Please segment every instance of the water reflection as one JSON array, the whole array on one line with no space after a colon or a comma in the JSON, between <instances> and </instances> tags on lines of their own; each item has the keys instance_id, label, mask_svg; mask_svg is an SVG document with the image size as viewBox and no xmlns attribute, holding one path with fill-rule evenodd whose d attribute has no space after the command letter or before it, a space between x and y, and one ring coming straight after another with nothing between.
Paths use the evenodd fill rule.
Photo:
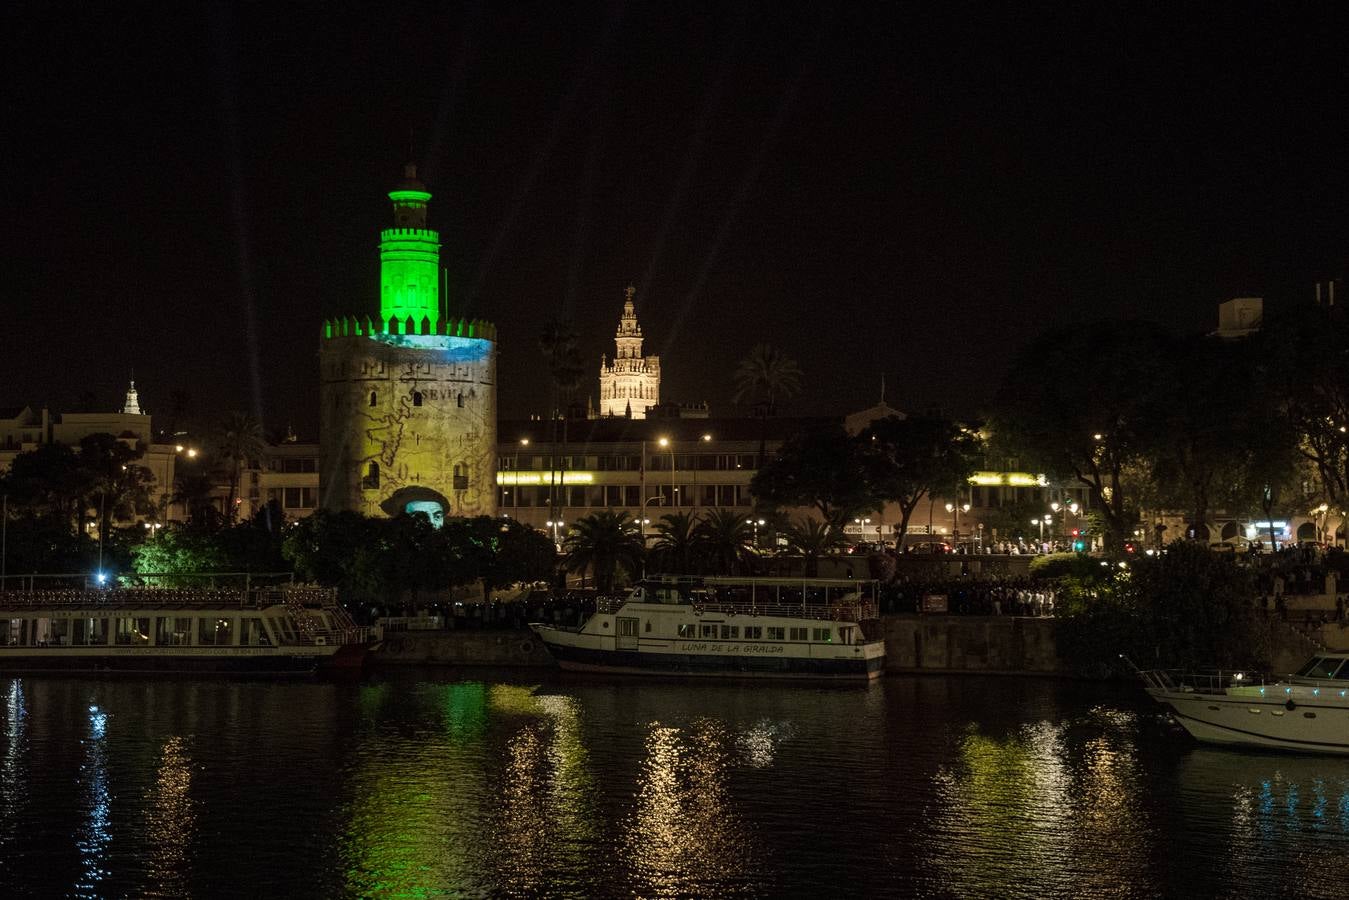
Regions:
<instances>
[{"instance_id":1,"label":"water reflection","mask_svg":"<svg viewBox=\"0 0 1349 900\"><path fill-rule=\"evenodd\" d=\"M105 741L108 716L97 704L88 707L88 737L86 741L86 757L81 774L85 820L81 827L77 843L81 859L80 877L75 886L77 896L97 897L102 895L101 883L109 874L106 868L108 846L112 837L109 827L111 798L108 782L108 761Z\"/></svg>"},{"instance_id":2,"label":"water reflection","mask_svg":"<svg viewBox=\"0 0 1349 900\"><path fill-rule=\"evenodd\" d=\"M747 886L749 872L762 875L766 868L750 830L729 798L728 772L735 759L730 751L735 739L720 721L703 719L686 728L650 723L639 778L636 810L627 823L624 834L625 851L642 894L654 896L685 896L715 889L723 893Z\"/></svg>"},{"instance_id":3,"label":"water reflection","mask_svg":"<svg viewBox=\"0 0 1349 900\"><path fill-rule=\"evenodd\" d=\"M936 771L937 801L929 811L933 834L922 851L932 857L927 871L934 882L959 895L994 890L1005 895L1036 896L1073 884L1076 890L1091 896L1126 895L1146 870L1147 823L1137 815L1140 775L1130 719L1111 722L1094 709L1083 722L1043 721L1026 724L1002 736L989 735L970 724L959 739L955 762Z\"/></svg>"},{"instance_id":4,"label":"water reflection","mask_svg":"<svg viewBox=\"0 0 1349 900\"><path fill-rule=\"evenodd\" d=\"M28 777L26 764L29 752L28 743L27 705L22 682L16 678L10 680L5 690L5 720L4 731L5 741L3 763L0 767L0 848L9 847L15 839L18 819L28 799Z\"/></svg>"},{"instance_id":5,"label":"water reflection","mask_svg":"<svg viewBox=\"0 0 1349 900\"><path fill-rule=\"evenodd\" d=\"M1224 858L1224 880L1237 886L1269 875L1271 860L1278 860L1282 889L1295 896L1344 896L1349 894L1349 849L1343 842L1349 835L1349 761L1341 758L1254 753L1198 747L1179 761L1177 773L1179 789L1178 803L1187 826L1201 833L1226 826L1231 837ZM1296 853L1308 832L1317 839L1317 853Z\"/></svg>"},{"instance_id":6,"label":"water reflection","mask_svg":"<svg viewBox=\"0 0 1349 900\"><path fill-rule=\"evenodd\" d=\"M145 861L147 875L153 887L167 896L186 896L189 882L190 850L195 833L196 815L191 795L193 771L186 743L182 737L175 736L167 740L163 747L154 783L147 791L146 801L147 811L146 821L148 850Z\"/></svg>"}]
</instances>

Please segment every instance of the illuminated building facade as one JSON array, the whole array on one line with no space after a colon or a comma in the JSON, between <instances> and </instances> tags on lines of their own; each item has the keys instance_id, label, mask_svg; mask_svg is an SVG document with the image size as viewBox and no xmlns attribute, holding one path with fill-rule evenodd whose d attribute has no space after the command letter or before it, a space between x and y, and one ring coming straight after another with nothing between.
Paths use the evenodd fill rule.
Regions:
<instances>
[{"instance_id":1,"label":"illuminated building facade","mask_svg":"<svg viewBox=\"0 0 1349 900\"><path fill-rule=\"evenodd\" d=\"M437 524L445 517L496 513L496 332L491 322L450 318L442 314L438 233L425 225L430 195L409 164L403 182L391 194L395 226L381 232L380 316L356 316L324 321L320 345L320 506L334 510L355 510L371 516L423 511Z\"/></svg>"},{"instance_id":2,"label":"illuminated building facade","mask_svg":"<svg viewBox=\"0 0 1349 900\"><path fill-rule=\"evenodd\" d=\"M602 356L600 371L600 415L605 416L621 416L639 419L646 418L649 407L659 404L660 372L659 356L642 356L643 336L636 316L634 302L635 287L626 288L624 309L616 334L616 355L611 364Z\"/></svg>"}]
</instances>

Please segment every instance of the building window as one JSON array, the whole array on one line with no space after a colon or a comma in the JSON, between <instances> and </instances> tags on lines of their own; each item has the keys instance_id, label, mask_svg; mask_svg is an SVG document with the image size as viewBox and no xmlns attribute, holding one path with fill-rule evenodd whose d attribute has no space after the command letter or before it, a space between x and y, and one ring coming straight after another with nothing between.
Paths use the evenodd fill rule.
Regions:
<instances>
[{"instance_id":1,"label":"building window","mask_svg":"<svg viewBox=\"0 0 1349 900\"><path fill-rule=\"evenodd\" d=\"M457 491L466 491L469 487L468 467L463 462L455 464L453 471L453 488Z\"/></svg>"},{"instance_id":2,"label":"building window","mask_svg":"<svg viewBox=\"0 0 1349 900\"><path fill-rule=\"evenodd\" d=\"M362 483L362 487L366 489L375 489L379 487L380 481L380 474L378 462L373 461L369 463L366 475Z\"/></svg>"},{"instance_id":3,"label":"building window","mask_svg":"<svg viewBox=\"0 0 1349 900\"><path fill-rule=\"evenodd\" d=\"M371 391L369 398L369 406L373 408L377 405L377 391Z\"/></svg>"},{"instance_id":4,"label":"building window","mask_svg":"<svg viewBox=\"0 0 1349 900\"><path fill-rule=\"evenodd\" d=\"M423 402L423 397L420 391L414 391L412 395L413 407L421 407Z\"/></svg>"}]
</instances>

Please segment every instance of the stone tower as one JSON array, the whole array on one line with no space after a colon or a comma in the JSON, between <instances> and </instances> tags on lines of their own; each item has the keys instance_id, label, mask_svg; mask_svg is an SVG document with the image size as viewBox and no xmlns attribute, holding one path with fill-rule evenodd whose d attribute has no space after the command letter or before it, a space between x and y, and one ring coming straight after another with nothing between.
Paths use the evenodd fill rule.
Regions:
<instances>
[{"instance_id":1,"label":"stone tower","mask_svg":"<svg viewBox=\"0 0 1349 900\"><path fill-rule=\"evenodd\" d=\"M659 404L660 365L658 356L642 356L643 337L635 312L634 301L635 287L626 288L624 309L616 334L616 355L611 365L602 356L600 374L600 414L604 416L630 416L634 418L645 418L648 407Z\"/></svg>"},{"instance_id":2,"label":"stone tower","mask_svg":"<svg viewBox=\"0 0 1349 900\"><path fill-rule=\"evenodd\" d=\"M321 506L331 510L354 510L369 515L395 515L406 512L424 512L438 527L446 516L493 515L496 510L496 332L491 322L448 318L441 314L438 232L425 227L430 193L417 178L415 166L407 165L403 181L388 195L393 205L394 227L381 231L380 311L378 317L354 316L325 321L320 340L320 434Z\"/></svg>"}]
</instances>

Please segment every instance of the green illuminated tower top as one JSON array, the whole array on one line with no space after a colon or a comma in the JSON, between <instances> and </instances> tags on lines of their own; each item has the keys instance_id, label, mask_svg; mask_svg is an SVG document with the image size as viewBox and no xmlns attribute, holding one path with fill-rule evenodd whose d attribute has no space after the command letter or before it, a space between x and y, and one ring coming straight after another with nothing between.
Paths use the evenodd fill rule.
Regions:
<instances>
[{"instance_id":1,"label":"green illuminated tower top","mask_svg":"<svg viewBox=\"0 0 1349 900\"><path fill-rule=\"evenodd\" d=\"M392 317L401 321L411 317L419 323L424 319L429 319L432 333L437 329L440 317L439 278L439 237L437 232L426 228L427 206L431 195L417 178L415 163L405 165L403 181L388 195L393 203L395 226L381 232L380 252L381 260L381 318L386 322Z\"/></svg>"}]
</instances>

